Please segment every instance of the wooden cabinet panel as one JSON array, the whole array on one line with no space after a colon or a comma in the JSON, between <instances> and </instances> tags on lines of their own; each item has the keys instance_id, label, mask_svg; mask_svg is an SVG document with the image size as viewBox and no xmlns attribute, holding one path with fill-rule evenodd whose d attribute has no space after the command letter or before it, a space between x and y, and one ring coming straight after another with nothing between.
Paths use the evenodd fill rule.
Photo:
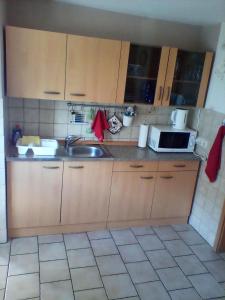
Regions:
<instances>
[{"instance_id":1,"label":"wooden cabinet panel","mask_svg":"<svg viewBox=\"0 0 225 300\"><path fill-rule=\"evenodd\" d=\"M72 35L68 35L67 52L66 81L66 90L65 97L67 100L86 101L90 102L90 101L106 103L115 103L116 99L118 75L119 71L120 56L121 48L121 41L103 39L79 36Z\"/></svg>"},{"instance_id":2,"label":"wooden cabinet panel","mask_svg":"<svg viewBox=\"0 0 225 300\"><path fill-rule=\"evenodd\" d=\"M118 171L122 171L126 172L128 171L132 172L143 171L156 171L158 167L158 162L156 161L116 161L118 162L114 162L113 171L118 172Z\"/></svg>"},{"instance_id":3,"label":"wooden cabinet panel","mask_svg":"<svg viewBox=\"0 0 225 300\"><path fill-rule=\"evenodd\" d=\"M64 100L65 75L66 55L66 34L29 29L6 26L6 50L7 72L7 95L11 97Z\"/></svg>"},{"instance_id":4,"label":"wooden cabinet panel","mask_svg":"<svg viewBox=\"0 0 225 300\"><path fill-rule=\"evenodd\" d=\"M152 172L113 172L111 191L110 203L109 214L109 221L122 221L144 219L148 219L150 215L151 208L154 190L155 181L156 173Z\"/></svg>"},{"instance_id":5,"label":"wooden cabinet panel","mask_svg":"<svg viewBox=\"0 0 225 300\"><path fill-rule=\"evenodd\" d=\"M106 222L107 218L109 201L112 172L112 162L101 162L95 161L91 162L83 161L78 162L65 162L64 165L63 190L62 195L62 205L61 224L76 224L85 223Z\"/></svg>"},{"instance_id":6,"label":"wooden cabinet panel","mask_svg":"<svg viewBox=\"0 0 225 300\"><path fill-rule=\"evenodd\" d=\"M61 192L62 184L62 178L63 162L9 162L7 166L8 166L8 210L9 228L18 228L42 226L59 225L60 221Z\"/></svg>"},{"instance_id":7,"label":"wooden cabinet panel","mask_svg":"<svg viewBox=\"0 0 225 300\"><path fill-rule=\"evenodd\" d=\"M180 161L159 161L158 170L161 171L193 171L197 171L199 167L199 161L197 160L188 161L184 160L182 161L178 160Z\"/></svg>"},{"instance_id":8,"label":"wooden cabinet panel","mask_svg":"<svg viewBox=\"0 0 225 300\"><path fill-rule=\"evenodd\" d=\"M197 172L195 171L185 171L183 172L158 172L156 181L154 198L152 208L151 214L151 218L166 218L181 217L185 217L189 215L193 197L195 187Z\"/></svg>"}]
</instances>

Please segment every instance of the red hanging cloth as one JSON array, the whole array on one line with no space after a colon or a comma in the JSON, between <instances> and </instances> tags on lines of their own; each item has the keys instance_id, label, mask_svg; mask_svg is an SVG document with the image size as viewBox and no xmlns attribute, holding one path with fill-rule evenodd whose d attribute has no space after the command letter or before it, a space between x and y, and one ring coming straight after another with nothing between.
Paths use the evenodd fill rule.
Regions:
<instances>
[{"instance_id":1,"label":"red hanging cloth","mask_svg":"<svg viewBox=\"0 0 225 300\"><path fill-rule=\"evenodd\" d=\"M106 118L105 112L99 110L96 115L96 116L92 125L92 129L96 136L100 142L103 142L104 136L104 130L108 129L109 127L109 125Z\"/></svg>"}]
</instances>

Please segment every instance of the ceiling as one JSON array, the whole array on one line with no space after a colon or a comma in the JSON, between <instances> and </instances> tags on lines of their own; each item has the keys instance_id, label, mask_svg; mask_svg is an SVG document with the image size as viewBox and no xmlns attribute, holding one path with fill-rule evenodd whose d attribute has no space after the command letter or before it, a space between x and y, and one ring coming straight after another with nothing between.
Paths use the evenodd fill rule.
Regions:
<instances>
[{"instance_id":1,"label":"ceiling","mask_svg":"<svg viewBox=\"0 0 225 300\"><path fill-rule=\"evenodd\" d=\"M145 17L164 20L173 21L190 24L196 25L217 24L225 21L225 0L53 0L59 2L63 2L89 7L110 11Z\"/></svg>"}]
</instances>

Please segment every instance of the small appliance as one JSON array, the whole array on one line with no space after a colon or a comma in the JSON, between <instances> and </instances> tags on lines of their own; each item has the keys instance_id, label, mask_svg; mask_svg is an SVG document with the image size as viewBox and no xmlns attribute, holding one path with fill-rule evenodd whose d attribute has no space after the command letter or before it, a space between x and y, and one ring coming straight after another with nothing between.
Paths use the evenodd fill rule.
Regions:
<instances>
[{"instance_id":1,"label":"small appliance","mask_svg":"<svg viewBox=\"0 0 225 300\"><path fill-rule=\"evenodd\" d=\"M192 130L187 128L185 129L176 129L172 127L168 126L159 125L155 125L150 127L148 139L148 146L157 152L192 152L194 151L195 143L196 143L197 131Z\"/></svg>"},{"instance_id":2,"label":"small appliance","mask_svg":"<svg viewBox=\"0 0 225 300\"><path fill-rule=\"evenodd\" d=\"M178 108L173 111L172 110L171 119L172 123L173 121L172 127L176 129L181 129L181 130L186 128L188 114L188 110L186 109Z\"/></svg>"}]
</instances>

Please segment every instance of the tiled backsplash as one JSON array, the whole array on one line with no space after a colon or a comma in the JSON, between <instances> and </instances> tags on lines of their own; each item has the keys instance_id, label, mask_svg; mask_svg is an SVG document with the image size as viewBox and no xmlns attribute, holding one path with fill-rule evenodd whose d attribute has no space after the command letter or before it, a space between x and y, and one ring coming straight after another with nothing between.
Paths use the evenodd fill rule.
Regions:
<instances>
[{"instance_id":1,"label":"tiled backsplash","mask_svg":"<svg viewBox=\"0 0 225 300\"><path fill-rule=\"evenodd\" d=\"M69 134L77 135L91 140L96 139L93 133L89 133L90 124L70 124L71 115L67 106L67 102L63 101L30 100L8 98L8 109L9 135L11 137L12 129L17 123L21 126L25 135L38 135L45 137L65 138ZM127 128L123 127L120 133L114 135L109 133L107 130L105 133L105 139L110 140L116 140L133 141L138 139L139 131L139 125L144 122L151 124L168 124L170 119L171 108L155 108L151 107L147 108L142 105L138 105L137 110L137 114L134 119L132 126ZM117 115L122 121L122 113L123 109L122 107L112 108L105 106L106 110L109 112L109 116L113 115L115 111ZM77 112L88 112L91 107L80 106L78 105L75 107Z\"/></svg>"}]
</instances>

